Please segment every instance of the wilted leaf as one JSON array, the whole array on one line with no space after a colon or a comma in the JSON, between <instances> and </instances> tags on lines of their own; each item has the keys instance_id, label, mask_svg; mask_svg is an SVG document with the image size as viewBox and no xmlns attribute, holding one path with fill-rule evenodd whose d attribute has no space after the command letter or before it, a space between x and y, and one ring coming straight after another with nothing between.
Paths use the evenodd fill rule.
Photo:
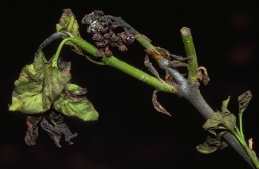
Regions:
<instances>
[{"instance_id":1,"label":"wilted leaf","mask_svg":"<svg viewBox=\"0 0 259 169\"><path fill-rule=\"evenodd\" d=\"M79 118L84 121L90 121L97 120L99 115L98 114L98 113L94 108L92 104L86 97L81 95L86 94L86 89L80 87L74 84L72 84L68 83L65 88L63 93L61 93L59 97L54 103L54 108L59 112L67 116L74 116Z\"/></svg>"},{"instance_id":2,"label":"wilted leaf","mask_svg":"<svg viewBox=\"0 0 259 169\"><path fill-rule=\"evenodd\" d=\"M69 9L64 9L61 17L58 24L56 24L56 28L57 32L64 31L65 31L69 32L78 37L81 37L79 31L79 25L76 19L74 18L76 18L71 9L67 8ZM79 48L74 44L68 41L66 44L72 47L74 52L80 55L84 56L84 55L81 49Z\"/></svg>"},{"instance_id":3,"label":"wilted leaf","mask_svg":"<svg viewBox=\"0 0 259 169\"><path fill-rule=\"evenodd\" d=\"M232 114L224 114L220 112L215 112L205 123L203 126L204 129L209 131L213 134L215 134L215 131L212 130L219 129L233 130L236 125L236 117Z\"/></svg>"},{"instance_id":4,"label":"wilted leaf","mask_svg":"<svg viewBox=\"0 0 259 169\"><path fill-rule=\"evenodd\" d=\"M216 132L213 130L217 129L221 129L234 130L234 129L236 125L236 118L227 108L230 98L229 96L228 99L223 101L222 103L221 112L214 112L212 116L207 120L203 126L204 129L209 131L210 132L215 135Z\"/></svg>"},{"instance_id":5,"label":"wilted leaf","mask_svg":"<svg viewBox=\"0 0 259 169\"><path fill-rule=\"evenodd\" d=\"M188 69L188 64L178 60L171 60L173 61L169 61L170 68L171 67L175 68L178 67L187 67Z\"/></svg>"},{"instance_id":6,"label":"wilted leaf","mask_svg":"<svg viewBox=\"0 0 259 169\"><path fill-rule=\"evenodd\" d=\"M54 142L57 147L61 147L60 143L59 145L60 139L62 134L64 134L65 137L65 141L69 143L71 145L74 143L69 140L77 136L77 133L73 134L73 132L72 134L68 127L63 121L63 118L62 120L58 122L54 125L48 122L48 120L44 117L43 117L40 124L43 129L48 132L49 136L53 139Z\"/></svg>"},{"instance_id":7,"label":"wilted leaf","mask_svg":"<svg viewBox=\"0 0 259 169\"><path fill-rule=\"evenodd\" d=\"M240 112L242 112L248 107L249 103L252 98L252 95L250 91L248 91L238 97L239 109Z\"/></svg>"},{"instance_id":8,"label":"wilted leaf","mask_svg":"<svg viewBox=\"0 0 259 169\"><path fill-rule=\"evenodd\" d=\"M57 32L64 30L68 32L72 33L72 34L77 36L80 37L79 28L79 26L77 20L74 18L76 18L71 9L67 8L69 9L64 9L61 17L58 24L56 24L56 28Z\"/></svg>"},{"instance_id":9,"label":"wilted leaf","mask_svg":"<svg viewBox=\"0 0 259 169\"><path fill-rule=\"evenodd\" d=\"M204 67L202 66L197 68L197 72L199 80L202 80L205 86L206 85L207 85L210 80L209 76L208 75L207 69ZM204 73L202 74L201 70L203 70Z\"/></svg>"},{"instance_id":10,"label":"wilted leaf","mask_svg":"<svg viewBox=\"0 0 259 169\"><path fill-rule=\"evenodd\" d=\"M19 111L26 114L37 114L42 113L48 110L53 102L71 78L70 71L70 64L62 70L56 67L52 67L52 62L48 62L45 58L43 53L39 52L36 60L31 64L24 67L21 72L18 80L16 80L14 84L15 86L12 96L12 103L9 107L9 111Z\"/></svg>"},{"instance_id":11,"label":"wilted leaf","mask_svg":"<svg viewBox=\"0 0 259 169\"><path fill-rule=\"evenodd\" d=\"M165 110L157 100L157 95L155 94L159 91L157 90L156 89L153 93L152 100L153 105L155 109L159 112L163 113L169 116L171 116L171 114Z\"/></svg>"},{"instance_id":12,"label":"wilted leaf","mask_svg":"<svg viewBox=\"0 0 259 169\"><path fill-rule=\"evenodd\" d=\"M196 147L197 151L204 154L208 154L214 152L219 149L221 150L227 147L228 146L226 142L222 141L220 137L214 137L216 138L208 136L203 144L201 144L197 146Z\"/></svg>"},{"instance_id":13,"label":"wilted leaf","mask_svg":"<svg viewBox=\"0 0 259 169\"><path fill-rule=\"evenodd\" d=\"M249 144L249 148L252 152L252 153L256 158L257 160L257 156L255 152L254 150L253 152L253 138L251 138L248 140Z\"/></svg>"},{"instance_id":14,"label":"wilted leaf","mask_svg":"<svg viewBox=\"0 0 259 169\"><path fill-rule=\"evenodd\" d=\"M41 116L27 116L26 121L27 129L26 134L24 139L26 144L30 146L35 145L36 142L35 141L38 137L38 125L37 125L41 119Z\"/></svg>"}]
</instances>

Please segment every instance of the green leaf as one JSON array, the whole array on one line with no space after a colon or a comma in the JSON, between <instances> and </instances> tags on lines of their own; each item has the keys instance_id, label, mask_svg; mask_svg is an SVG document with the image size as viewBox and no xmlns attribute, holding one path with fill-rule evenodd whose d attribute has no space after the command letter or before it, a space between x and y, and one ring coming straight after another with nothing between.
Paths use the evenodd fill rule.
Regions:
<instances>
[{"instance_id":1,"label":"green leaf","mask_svg":"<svg viewBox=\"0 0 259 169\"><path fill-rule=\"evenodd\" d=\"M208 154L214 152L219 149L221 150L227 147L228 145L227 143L221 140L221 137L212 137L208 136L203 144L201 144L197 146L196 147L197 151L204 154Z\"/></svg>"},{"instance_id":2,"label":"green leaf","mask_svg":"<svg viewBox=\"0 0 259 169\"><path fill-rule=\"evenodd\" d=\"M86 89L80 87L74 84L72 84L68 83L65 88L63 93L61 93L59 97L54 103L54 107L58 112L62 113L67 116L74 116L84 121L90 121L97 120L99 115L98 114L98 113L94 108L91 102L84 96L81 96L86 93Z\"/></svg>"},{"instance_id":3,"label":"green leaf","mask_svg":"<svg viewBox=\"0 0 259 169\"><path fill-rule=\"evenodd\" d=\"M9 111L19 111L26 114L37 114L45 112L49 109L56 98L64 88L66 84L70 81L71 77L70 72L70 65L61 70L57 67L52 67L52 62L48 62L45 58L43 53L39 52L36 60L31 64L24 67L21 72L18 80L16 80L14 84L15 86L12 96L12 103L9 107Z\"/></svg>"}]
</instances>

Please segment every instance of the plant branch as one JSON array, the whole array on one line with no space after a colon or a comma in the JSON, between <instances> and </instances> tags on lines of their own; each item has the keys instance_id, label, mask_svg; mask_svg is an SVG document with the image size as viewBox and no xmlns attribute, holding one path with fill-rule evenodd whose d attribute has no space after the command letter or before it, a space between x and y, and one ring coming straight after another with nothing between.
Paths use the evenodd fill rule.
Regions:
<instances>
[{"instance_id":1,"label":"plant branch","mask_svg":"<svg viewBox=\"0 0 259 169\"><path fill-rule=\"evenodd\" d=\"M101 59L104 63L104 64L115 68L120 70L129 75L161 91L172 93L176 93L177 92L177 88L166 83L167 82L162 82L158 80L154 77L122 61L113 56L109 56L111 57L104 57ZM93 56L97 57L97 55L98 49L79 37L74 37L76 38L72 38L70 41L75 44L81 49L90 54Z\"/></svg>"},{"instance_id":2,"label":"plant branch","mask_svg":"<svg viewBox=\"0 0 259 169\"><path fill-rule=\"evenodd\" d=\"M105 64L116 68L146 83L154 87L159 90L177 94L183 97L189 101L206 119L210 118L214 112L206 102L200 93L199 88L198 75L197 71L198 65L194 46L190 30L189 28L185 28L181 29L181 33L187 56L187 58L193 58L188 60L188 79L186 79L175 69L170 67L169 60L162 55L150 42L150 41L125 22L122 18L105 15L116 22L118 26L122 26L126 33L134 36L139 43L146 49L152 52L152 56L158 63L160 67L168 72L173 78L176 82L176 84L172 86L164 82L162 82L151 76L119 60L113 56L109 57L102 57L101 59ZM253 169L254 167L249 157L242 146L234 136L229 133L225 133L224 137L228 142L249 164ZM91 45L87 42L80 38L75 37L70 41L84 51L96 57L97 55L98 49ZM93 12L91 15L96 16Z\"/></svg>"},{"instance_id":3,"label":"plant branch","mask_svg":"<svg viewBox=\"0 0 259 169\"><path fill-rule=\"evenodd\" d=\"M184 27L180 30L182 38L184 44L187 57L191 57L193 59L189 59L188 62L189 67L188 72L188 77L191 83L196 83L198 78L197 71L198 66L196 54L190 29L185 27Z\"/></svg>"}]
</instances>

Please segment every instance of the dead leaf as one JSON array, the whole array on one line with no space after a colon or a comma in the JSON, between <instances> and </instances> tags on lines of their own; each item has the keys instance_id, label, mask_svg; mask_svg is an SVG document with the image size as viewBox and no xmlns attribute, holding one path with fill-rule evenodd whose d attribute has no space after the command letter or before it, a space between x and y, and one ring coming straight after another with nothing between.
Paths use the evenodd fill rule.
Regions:
<instances>
[{"instance_id":1,"label":"dead leaf","mask_svg":"<svg viewBox=\"0 0 259 169\"><path fill-rule=\"evenodd\" d=\"M208 73L205 67L202 66L197 68L197 72L199 80L203 80L204 85L207 85L210 80L208 74ZM201 71L201 70L203 70L203 75Z\"/></svg>"},{"instance_id":2,"label":"dead leaf","mask_svg":"<svg viewBox=\"0 0 259 169\"><path fill-rule=\"evenodd\" d=\"M157 95L155 94L159 91L157 90L156 89L153 93L152 100L153 105L155 109L159 112L160 112L169 116L171 116L171 114L165 110L157 100Z\"/></svg>"},{"instance_id":3,"label":"dead leaf","mask_svg":"<svg viewBox=\"0 0 259 169\"><path fill-rule=\"evenodd\" d=\"M253 151L253 140L252 142L253 138L251 138L248 140L250 151L251 149L252 153L256 158L257 160L257 157L255 151Z\"/></svg>"},{"instance_id":4,"label":"dead leaf","mask_svg":"<svg viewBox=\"0 0 259 169\"><path fill-rule=\"evenodd\" d=\"M239 109L239 110L243 110L243 111L248 107L249 103L252 98L252 95L250 91L248 91L238 97Z\"/></svg>"}]
</instances>

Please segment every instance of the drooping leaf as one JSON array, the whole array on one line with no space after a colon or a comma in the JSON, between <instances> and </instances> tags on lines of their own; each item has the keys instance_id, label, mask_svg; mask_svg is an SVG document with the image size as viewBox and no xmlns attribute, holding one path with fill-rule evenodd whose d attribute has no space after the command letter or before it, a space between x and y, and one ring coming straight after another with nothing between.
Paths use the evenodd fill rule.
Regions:
<instances>
[{"instance_id":1,"label":"drooping leaf","mask_svg":"<svg viewBox=\"0 0 259 169\"><path fill-rule=\"evenodd\" d=\"M208 154L214 152L219 149L221 150L227 147L229 145L226 142L221 140L221 137L212 137L208 136L203 144L201 144L197 146L196 147L197 151L204 154Z\"/></svg>"},{"instance_id":2,"label":"drooping leaf","mask_svg":"<svg viewBox=\"0 0 259 169\"><path fill-rule=\"evenodd\" d=\"M159 91L157 90L156 89L153 93L152 100L153 105L155 109L159 112L160 112L169 116L170 116L172 115L168 112L166 110L157 100L157 95L155 94Z\"/></svg>"},{"instance_id":3,"label":"drooping leaf","mask_svg":"<svg viewBox=\"0 0 259 169\"><path fill-rule=\"evenodd\" d=\"M61 147L60 142L59 144L62 134L65 136L65 141L69 143L71 145L74 143L70 141L72 140L71 139L77 136L77 133L72 133L67 125L64 123L63 118L61 115L62 114L56 114L56 113L52 111L48 116L44 116L42 119L40 124L43 129L48 132L49 136L53 139L54 142L57 147Z\"/></svg>"},{"instance_id":4,"label":"drooping leaf","mask_svg":"<svg viewBox=\"0 0 259 169\"><path fill-rule=\"evenodd\" d=\"M18 80L16 80L14 84L15 86L12 96L12 103L9 107L9 111L19 111L26 114L37 114L42 113L48 110L51 106L54 101L59 94L64 88L66 84L70 81L71 77L70 72L70 65L61 70L57 67L53 67L51 62L46 60L43 53L39 52L36 60L31 64L24 67L21 72Z\"/></svg>"},{"instance_id":5,"label":"drooping leaf","mask_svg":"<svg viewBox=\"0 0 259 169\"><path fill-rule=\"evenodd\" d=\"M197 68L197 73L199 80L202 80L205 86L206 85L207 85L210 80L209 76L208 75L207 69L204 67L202 66ZM203 74L202 71L201 70L203 70Z\"/></svg>"},{"instance_id":6,"label":"drooping leaf","mask_svg":"<svg viewBox=\"0 0 259 169\"><path fill-rule=\"evenodd\" d=\"M248 107L249 103L252 98L252 95L250 91L248 91L244 93L238 97L239 108L239 112L241 112L241 113Z\"/></svg>"},{"instance_id":7,"label":"drooping leaf","mask_svg":"<svg viewBox=\"0 0 259 169\"><path fill-rule=\"evenodd\" d=\"M86 89L80 87L74 84L72 84L68 83L65 88L58 98L54 103L54 108L59 112L67 116L74 116L84 121L90 121L97 120L99 115L98 116L98 112L95 109L90 101L84 96L82 96L86 93Z\"/></svg>"},{"instance_id":8,"label":"drooping leaf","mask_svg":"<svg viewBox=\"0 0 259 169\"><path fill-rule=\"evenodd\" d=\"M27 129L26 134L24 139L26 144L30 146L35 145L36 143L35 141L38 137L38 125L37 125L41 119L41 116L27 116L26 121Z\"/></svg>"}]
</instances>

